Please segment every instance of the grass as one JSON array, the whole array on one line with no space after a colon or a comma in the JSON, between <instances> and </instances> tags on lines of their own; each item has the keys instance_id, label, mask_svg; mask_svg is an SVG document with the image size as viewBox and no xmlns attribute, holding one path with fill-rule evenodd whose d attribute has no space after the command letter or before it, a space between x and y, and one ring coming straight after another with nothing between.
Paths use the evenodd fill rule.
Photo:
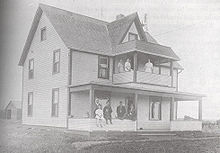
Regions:
<instances>
[{"instance_id":1,"label":"grass","mask_svg":"<svg viewBox=\"0 0 220 153\"><path fill-rule=\"evenodd\" d=\"M87 136L78 135L72 131L67 130L64 128L58 128L35 126L31 126L23 125L19 122L15 122L3 120L0 120L0 125L1 129L0 134L0 152L25 153L33 152L40 153L72 152L93 153L105 152L110 153L132 153L136 152L151 153L210 153L220 153L220 138L216 136L220 136L220 130L215 131L203 132L178 132L176 136L150 136L136 135L133 133L117 133L111 132L105 135L94 134L91 138L85 137Z\"/></svg>"}]
</instances>

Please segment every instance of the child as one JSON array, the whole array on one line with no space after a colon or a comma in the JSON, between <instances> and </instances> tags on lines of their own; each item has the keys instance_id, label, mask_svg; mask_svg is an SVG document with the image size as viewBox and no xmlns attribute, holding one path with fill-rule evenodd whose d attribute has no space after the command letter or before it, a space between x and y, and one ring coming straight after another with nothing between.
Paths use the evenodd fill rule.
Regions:
<instances>
[{"instance_id":1,"label":"child","mask_svg":"<svg viewBox=\"0 0 220 153\"><path fill-rule=\"evenodd\" d=\"M103 112L102 107L99 103L98 108L95 112L96 123L97 127L100 127L98 126L103 127L103 123L102 123L104 118L103 117Z\"/></svg>"}]
</instances>

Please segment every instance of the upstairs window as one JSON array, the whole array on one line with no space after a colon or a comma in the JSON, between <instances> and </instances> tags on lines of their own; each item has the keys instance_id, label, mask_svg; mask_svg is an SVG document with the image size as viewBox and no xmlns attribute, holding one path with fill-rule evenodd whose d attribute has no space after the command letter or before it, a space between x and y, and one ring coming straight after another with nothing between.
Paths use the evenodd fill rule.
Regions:
<instances>
[{"instance_id":1,"label":"upstairs window","mask_svg":"<svg viewBox=\"0 0 220 153\"><path fill-rule=\"evenodd\" d=\"M47 40L46 39L46 27L45 27L41 29L41 41Z\"/></svg>"},{"instance_id":2,"label":"upstairs window","mask_svg":"<svg viewBox=\"0 0 220 153\"><path fill-rule=\"evenodd\" d=\"M27 111L28 115L28 116L32 116L33 114L33 92L29 92L28 95L28 113Z\"/></svg>"},{"instance_id":3,"label":"upstairs window","mask_svg":"<svg viewBox=\"0 0 220 153\"><path fill-rule=\"evenodd\" d=\"M52 117L58 117L58 111L59 97L59 89L53 89L52 92Z\"/></svg>"},{"instance_id":4,"label":"upstairs window","mask_svg":"<svg viewBox=\"0 0 220 153\"><path fill-rule=\"evenodd\" d=\"M29 74L28 75L29 79L33 79L34 77L34 59L30 59L29 62Z\"/></svg>"},{"instance_id":5,"label":"upstairs window","mask_svg":"<svg viewBox=\"0 0 220 153\"><path fill-rule=\"evenodd\" d=\"M106 56L99 56L98 65L98 77L101 78L105 79L109 79L109 58Z\"/></svg>"},{"instance_id":6,"label":"upstairs window","mask_svg":"<svg viewBox=\"0 0 220 153\"><path fill-rule=\"evenodd\" d=\"M60 71L60 50L55 50L53 53L53 74L61 72Z\"/></svg>"},{"instance_id":7,"label":"upstairs window","mask_svg":"<svg viewBox=\"0 0 220 153\"><path fill-rule=\"evenodd\" d=\"M134 33L130 33L129 31L128 37L128 41L137 40L138 40L138 35Z\"/></svg>"},{"instance_id":8,"label":"upstairs window","mask_svg":"<svg viewBox=\"0 0 220 153\"><path fill-rule=\"evenodd\" d=\"M158 97L152 96L150 98L150 120L161 120L161 107L162 97Z\"/></svg>"}]
</instances>

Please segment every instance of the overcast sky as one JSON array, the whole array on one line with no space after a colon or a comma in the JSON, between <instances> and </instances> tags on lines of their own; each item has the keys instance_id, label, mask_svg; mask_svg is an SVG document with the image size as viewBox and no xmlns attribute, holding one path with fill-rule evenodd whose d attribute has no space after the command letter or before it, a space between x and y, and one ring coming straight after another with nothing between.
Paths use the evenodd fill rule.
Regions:
<instances>
[{"instance_id":1,"label":"overcast sky","mask_svg":"<svg viewBox=\"0 0 220 153\"><path fill-rule=\"evenodd\" d=\"M127 15L137 11L141 20L146 12L148 16L148 28L150 33L157 41L163 45L170 46L181 59L180 64L184 67L184 71L180 74L180 90L189 92L206 94L207 96L203 101L203 119L215 119L220 118L220 62L220 2L217 0L180 0L171 0L167 1L161 0L95 0L40 0L41 3L45 3L75 12L104 20L109 21L114 20L116 15L121 13ZM2 38L0 42L1 49L0 56L0 100L2 109L8 103L10 99L21 100L21 68L17 65L26 39L35 13L39 2L38 0L1 0L1 16L2 14L1 30ZM197 103L185 103L179 106L180 112L179 116L186 114L196 116Z\"/></svg>"}]
</instances>

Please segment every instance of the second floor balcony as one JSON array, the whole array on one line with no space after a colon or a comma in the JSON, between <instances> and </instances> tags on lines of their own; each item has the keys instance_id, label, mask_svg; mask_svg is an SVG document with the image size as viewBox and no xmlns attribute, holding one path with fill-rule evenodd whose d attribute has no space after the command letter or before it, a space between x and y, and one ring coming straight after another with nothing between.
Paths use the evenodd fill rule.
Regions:
<instances>
[{"instance_id":1,"label":"second floor balcony","mask_svg":"<svg viewBox=\"0 0 220 153\"><path fill-rule=\"evenodd\" d=\"M172 50L168 47L162 46L158 44L147 43L140 41L136 40L119 45L116 49L116 55L114 59L114 65L113 82L114 84L135 83L139 83L146 84L163 86L170 87L176 87L177 83L177 74L178 72L174 65L178 58ZM152 70L148 71L146 67L149 60L152 65ZM130 70L126 70L126 66L125 66L127 61L129 61L131 67Z\"/></svg>"}]
</instances>

